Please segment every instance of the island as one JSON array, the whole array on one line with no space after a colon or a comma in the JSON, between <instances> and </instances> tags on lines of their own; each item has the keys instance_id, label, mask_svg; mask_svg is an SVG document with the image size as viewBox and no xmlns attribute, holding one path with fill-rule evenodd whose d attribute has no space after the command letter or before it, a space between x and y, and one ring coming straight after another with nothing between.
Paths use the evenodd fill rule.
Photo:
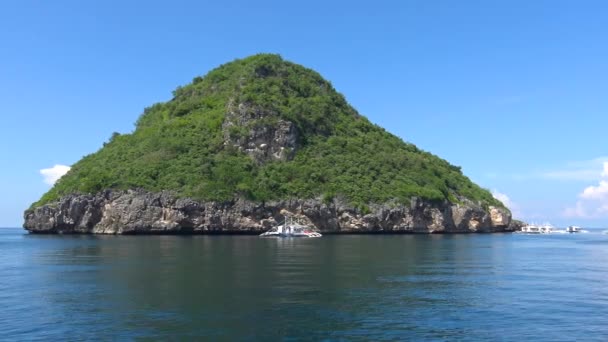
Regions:
<instances>
[{"instance_id":1,"label":"island","mask_svg":"<svg viewBox=\"0 0 608 342\"><path fill-rule=\"evenodd\" d=\"M514 230L510 211L488 191L475 184L463 174L460 168L393 135L358 113L334 87L318 73L274 54L258 54L224 64L174 91L171 101L155 104L145 109L137 121L135 130L128 134L114 133L98 151L82 158L45 194L24 213L24 228L32 233L79 234L148 234L259 233L269 229L287 212L324 233L444 233L505 232ZM406 114L396 125L409 125Z\"/></svg>"}]
</instances>

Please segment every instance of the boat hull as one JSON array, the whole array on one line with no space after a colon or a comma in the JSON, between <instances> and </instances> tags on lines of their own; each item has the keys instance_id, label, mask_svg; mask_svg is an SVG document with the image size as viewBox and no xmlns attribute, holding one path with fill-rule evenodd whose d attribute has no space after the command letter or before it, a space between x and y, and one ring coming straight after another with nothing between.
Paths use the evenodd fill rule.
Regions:
<instances>
[{"instance_id":1,"label":"boat hull","mask_svg":"<svg viewBox=\"0 0 608 342\"><path fill-rule=\"evenodd\" d=\"M285 216L285 220L283 224L274 227L270 230L264 233L260 234L260 237L270 237L293 238L315 238L323 236L311 228L311 227L301 224L292 218L294 217Z\"/></svg>"},{"instance_id":2,"label":"boat hull","mask_svg":"<svg viewBox=\"0 0 608 342\"><path fill-rule=\"evenodd\" d=\"M275 233L267 234L269 233L264 233L259 236L261 237L265 237L286 238L313 238L320 237L323 236L319 233L298 234L277 233Z\"/></svg>"}]
</instances>

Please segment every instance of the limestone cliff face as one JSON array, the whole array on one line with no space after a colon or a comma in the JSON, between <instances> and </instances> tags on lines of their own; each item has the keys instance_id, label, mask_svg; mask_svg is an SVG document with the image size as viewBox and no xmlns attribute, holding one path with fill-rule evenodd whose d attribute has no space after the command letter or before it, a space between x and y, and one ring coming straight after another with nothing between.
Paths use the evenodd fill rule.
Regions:
<instances>
[{"instance_id":1,"label":"limestone cliff face","mask_svg":"<svg viewBox=\"0 0 608 342\"><path fill-rule=\"evenodd\" d=\"M231 100L227 109L226 118L222 126L222 130L224 138L224 146L230 146L234 147L250 156L259 164L269 161L282 161L291 160L295 154L298 147L299 137L295 124L286 120L278 119L277 113L271 113L260 108L242 103L236 104Z\"/></svg>"},{"instance_id":2,"label":"limestone cliff face","mask_svg":"<svg viewBox=\"0 0 608 342\"><path fill-rule=\"evenodd\" d=\"M177 233L261 233L282 219L282 212L286 211L297 216L323 233L367 233L371 232L442 233L503 232L512 230L510 213L504 209L491 207L487 211L471 203L456 205L445 203L432 203L412 198L409 206L389 204L370 206L370 213L364 214L338 200L328 204L316 199L306 200L278 201L259 204L239 199L229 203L199 202L189 199L177 198L168 192L154 193L141 190L117 191L108 190L94 195L66 195L56 202L26 211L24 228L33 233L148 234Z\"/></svg>"}]
</instances>

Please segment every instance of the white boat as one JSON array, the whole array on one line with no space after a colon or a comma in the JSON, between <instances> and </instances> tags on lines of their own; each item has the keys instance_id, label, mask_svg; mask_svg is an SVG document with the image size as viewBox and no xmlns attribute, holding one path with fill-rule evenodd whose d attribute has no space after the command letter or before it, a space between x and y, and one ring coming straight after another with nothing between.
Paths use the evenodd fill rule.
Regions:
<instances>
[{"instance_id":1,"label":"white boat","mask_svg":"<svg viewBox=\"0 0 608 342\"><path fill-rule=\"evenodd\" d=\"M521 228L521 232L523 233L534 234L540 234L541 232L541 228L538 226L534 224L527 224Z\"/></svg>"},{"instance_id":2,"label":"white boat","mask_svg":"<svg viewBox=\"0 0 608 342\"><path fill-rule=\"evenodd\" d=\"M556 232L555 231L555 228L549 223L545 223L540 227L541 233L547 234Z\"/></svg>"},{"instance_id":3,"label":"white boat","mask_svg":"<svg viewBox=\"0 0 608 342\"><path fill-rule=\"evenodd\" d=\"M566 228L566 231L569 233L577 233L581 232L581 227L576 226L572 225Z\"/></svg>"},{"instance_id":4,"label":"white boat","mask_svg":"<svg viewBox=\"0 0 608 342\"><path fill-rule=\"evenodd\" d=\"M312 238L317 237L321 237L322 235L309 226L301 224L296 220L292 217L286 215L283 223L272 228L268 231L261 234L260 233L260 237L308 237Z\"/></svg>"},{"instance_id":5,"label":"white boat","mask_svg":"<svg viewBox=\"0 0 608 342\"><path fill-rule=\"evenodd\" d=\"M542 224L544 225L528 224L526 225L521 228L521 233L534 234L548 234L557 232L553 226L549 223Z\"/></svg>"}]
</instances>

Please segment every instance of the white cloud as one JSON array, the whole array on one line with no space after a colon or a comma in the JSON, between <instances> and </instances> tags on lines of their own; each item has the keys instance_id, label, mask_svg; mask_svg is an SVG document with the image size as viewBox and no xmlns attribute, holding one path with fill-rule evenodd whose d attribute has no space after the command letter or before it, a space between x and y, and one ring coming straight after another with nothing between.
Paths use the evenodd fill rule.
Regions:
<instances>
[{"instance_id":1,"label":"white cloud","mask_svg":"<svg viewBox=\"0 0 608 342\"><path fill-rule=\"evenodd\" d=\"M56 164L53 167L45 169L41 169L40 172L44 179L44 182L50 185L52 185L65 174L69 171L71 167L69 166Z\"/></svg>"},{"instance_id":2,"label":"white cloud","mask_svg":"<svg viewBox=\"0 0 608 342\"><path fill-rule=\"evenodd\" d=\"M567 218L588 218L589 216L583 205L582 201L578 201L575 206L576 207L572 207L566 208L563 212L563 216Z\"/></svg>"},{"instance_id":3,"label":"white cloud","mask_svg":"<svg viewBox=\"0 0 608 342\"><path fill-rule=\"evenodd\" d=\"M509 175L492 173L486 175L489 178L508 178L519 181L526 181L540 179L552 181L596 181L601 176L608 176L608 155L596 158L582 161L573 161L567 162L559 166L551 168L549 167L540 167L536 170L532 170L528 172L518 173ZM603 172L601 171L603 167Z\"/></svg>"},{"instance_id":4,"label":"white cloud","mask_svg":"<svg viewBox=\"0 0 608 342\"><path fill-rule=\"evenodd\" d=\"M575 207L566 209L563 214L567 217L592 218L604 217L608 216L608 162L604 161L603 164L603 170L600 174L600 179L597 186L587 186L579 195L579 199L577 202Z\"/></svg>"},{"instance_id":5,"label":"white cloud","mask_svg":"<svg viewBox=\"0 0 608 342\"><path fill-rule=\"evenodd\" d=\"M502 202L506 207L510 209L514 217L522 217L519 205L512 201L509 196L496 190L492 190L492 194L494 198Z\"/></svg>"},{"instance_id":6,"label":"white cloud","mask_svg":"<svg viewBox=\"0 0 608 342\"><path fill-rule=\"evenodd\" d=\"M496 190L492 190L492 194L494 198L500 201L506 206L511 209L512 203L510 199L507 195Z\"/></svg>"},{"instance_id":7,"label":"white cloud","mask_svg":"<svg viewBox=\"0 0 608 342\"><path fill-rule=\"evenodd\" d=\"M599 166L601 167L604 163L608 161L608 156L601 156L596 158L588 160L576 161L570 161L565 164L570 167L583 168L587 168L595 166Z\"/></svg>"},{"instance_id":8,"label":"white cloud","mask_svg":"<svg viewBox=\"0 0 608 342\"><path fill-rule=\"evenodd\" d=\"M483 176L490 179L509 179L517 181L527 181L539 179L554 181L566 181L591 182L596 180L600 177L608 177L608 166L605 165L608 161L608 156L603 156L587 160L569 161L555 167L538 167L534 170L523 172L507 174L492 172L487 173Z\"/></svg>"},{"instance_id":9,"label":"white cloud","mask_svg":"<svg viewBox=\"0 0 608 342\"><path fill-rule=\"evenodd\" d=\"M608 157L599 157L591 160L570 162L559 169L540 173L541 178L557 180L593 181L597 180L599 175L601 177L608 176ZM598 170L602 168L603 166L603 172Z\"/></svg>"},{"instance_id":10,"label":"white cloud","mask_svg":"<svg viewBox=\"0 0 608 342\"><path fill-rule=\"evenodd\" d=\"M542 172L538 174L538 178L546 179L550 180L569 181L589 181L597 179L598 173L597 169L565 169L563 170L558 170L548 171Z\"/></svg>"},{"instance_id":11,"label":"white cloud","mask_svg":"<svg viewBox=\"0 0 608 342\"><path fill-rule=\"evenodd\" d=\"M596 200L606 199L608 196L608 181L604 180L600 181L598 186L590 186L584 189L583 191L580 195L581 198L588 199L598 199Z\"/></svg>"}]
</instances>

